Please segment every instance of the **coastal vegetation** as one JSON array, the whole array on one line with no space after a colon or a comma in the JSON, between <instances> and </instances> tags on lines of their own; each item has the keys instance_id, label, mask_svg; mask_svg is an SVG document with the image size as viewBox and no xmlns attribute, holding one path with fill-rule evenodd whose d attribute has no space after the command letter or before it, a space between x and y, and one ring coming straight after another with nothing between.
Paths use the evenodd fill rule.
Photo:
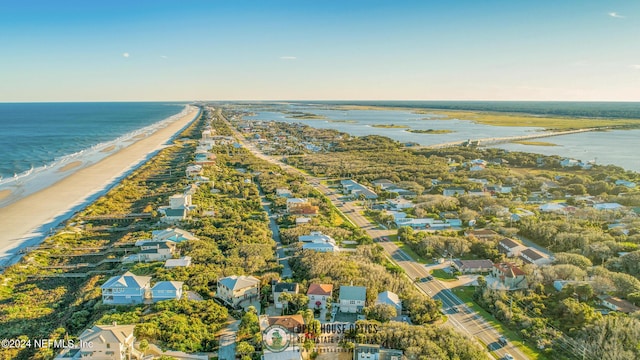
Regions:
<instances>
[{"instance_id":1,"label":"coastal vegetation","mask_svg":"<svg viewBox=\"0 0 640 360\"><path fill-rule=\"evenodd\" d=\"M370 126L372 127L379 128L408 128L408 126L407 125L395 124L374 124Z\"/></svg>"}]
</instances>

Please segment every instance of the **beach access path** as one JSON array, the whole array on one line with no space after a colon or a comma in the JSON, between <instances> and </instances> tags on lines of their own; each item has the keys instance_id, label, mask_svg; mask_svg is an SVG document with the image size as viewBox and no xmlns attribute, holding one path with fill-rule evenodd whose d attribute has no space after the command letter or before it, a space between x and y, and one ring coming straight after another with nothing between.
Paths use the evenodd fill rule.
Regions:
<instances>
[{"instance_id":1,"label":"beach access path","mask_svg":"<svg viewBox=\"0 0 640 360\"><path fill-rule=\"evenodd\" d=\"M0 209L0 268L16 263L22 255L21 250L27 247L38 245L52 229L95 200L124 178L130 172L147 161L158 151L167 145L171 139L189 125L199 115L199 108L189 105L186 112L164 127L118 151L96 163L79 170L49 187L41 190Z\"/></svg>"}]
</instances>

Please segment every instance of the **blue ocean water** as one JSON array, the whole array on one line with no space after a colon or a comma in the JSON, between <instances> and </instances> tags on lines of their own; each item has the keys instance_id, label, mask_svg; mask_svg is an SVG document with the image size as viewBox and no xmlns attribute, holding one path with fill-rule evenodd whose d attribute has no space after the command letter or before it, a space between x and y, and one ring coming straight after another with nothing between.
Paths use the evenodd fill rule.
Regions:
<instances>
[{"instance_id":1,"label":"blue ocean water","mask_svg":"<svg viewBox=\"0 0 640 360\"><path fill-rule=\"evenodd\" d=\"M0 103L0 182L6 182L17 175L21 177L58 162L67 160L71 157L77 157L87 150L151 125L178 113L185 107L185 103L141 102L122 102L118 103Z\"/></svg>"}]
</instances>

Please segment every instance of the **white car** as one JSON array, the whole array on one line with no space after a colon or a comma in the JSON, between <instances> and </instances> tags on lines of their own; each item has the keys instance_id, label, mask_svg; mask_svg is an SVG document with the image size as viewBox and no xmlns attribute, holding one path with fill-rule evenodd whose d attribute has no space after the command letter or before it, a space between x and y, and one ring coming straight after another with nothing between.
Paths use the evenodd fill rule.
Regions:
<instances>
[{"instance_id":1,"label":"white car","mask_svg":"<svg viewBox=\"0 0 640 360\"><path fill-rule=\"evenodd\" d=\"M514 358L511 354L507 353L502 359L505 360L514 360Z\"/></svg>"}]
</instances>

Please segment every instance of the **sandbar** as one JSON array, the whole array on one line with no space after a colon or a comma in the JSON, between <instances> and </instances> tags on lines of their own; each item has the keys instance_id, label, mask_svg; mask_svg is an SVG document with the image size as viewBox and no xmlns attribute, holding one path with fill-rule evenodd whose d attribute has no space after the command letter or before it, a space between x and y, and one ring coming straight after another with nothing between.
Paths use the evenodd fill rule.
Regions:
<instances>
[{"instance_id":1,"label":"sandbar","mask_svg":"<svg viewBox=\"0 0 640 360\"><path fill-rule=\"evenodd\" d=\"M115 150L116 146L115 145L111 145L101 150L101 152L110 152L114 150Z\"/></svg>"},{"instance_id":2,"label":"sandbar","mask_svg":"<svg viewBox=\"0 0 640 360\"><path fill-rule=\"evenodd\" d=\"M174 121L144 138L132 143L98 162L79 170L49 187L32 194L5 207L0 208L0 227L2 231L0 238L0 266L11 265L19 260L21 249L39 244L53 227L54 228L103 194L116 184L127 174L145 162L156 152L166 146L171 139L193 121L198 113L198 108L190 106L188 111ZM2 196L9 196L4 189Z\"/></svg>"},{"instance_id":3,"label":"sandbar","mask_svg":"<svg viewBox=\"0 0 640 360\"><path fill-rule=\"evenodd\" d=\"M83 163L80 161L75 161L68 164L57 170L59 172L65 172L73 169L80 166Z\"/></svg>"}]
</instances>

